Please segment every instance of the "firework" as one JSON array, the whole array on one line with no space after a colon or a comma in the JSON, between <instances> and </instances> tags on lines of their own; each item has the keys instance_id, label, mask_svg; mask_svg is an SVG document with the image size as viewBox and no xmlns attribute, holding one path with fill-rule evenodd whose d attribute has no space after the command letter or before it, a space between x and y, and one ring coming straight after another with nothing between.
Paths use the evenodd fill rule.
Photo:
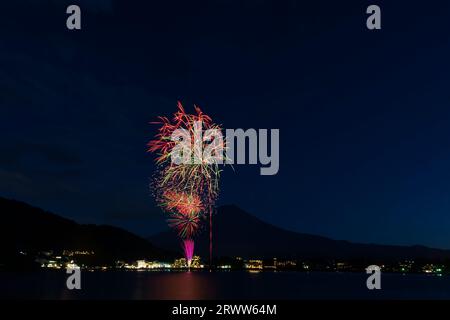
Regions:
<instances>
[{"instance_id":1,"label":"firework","mask_svg":"<svg viewBox=\"0 0 450 320\"><path fill-rule=\"evenodd\" d=\"M167 220L170 227L174 228L182 239L193 237L197 232L200 222L200 215L195 213L182 214L177 212L173 212Z\"/></svg>"},{"instance_id":2,"label":"firework","mask_svg":"<svg viewBox=\"0 0 450 320\"><path fill-rule=\"evenodd\" d=\"M213 204L218 194L218 183L221 171L218 162L213 160L222 158L226 145L224 141L217 141L214 139L212 143L206 138L198 134L198 130L221 130L220 126L213 123L210 117L202 112L201 109L195 106L196 114L187 114L179 101L178 103L178 110L174 115L172 121L165 117L159 117L160 121L154 123L161 125L155 139L148 143L148 151L153 152L158 154L156 161L162 169L156 183L159 188L167 190L185 190L190 193L195 193L201 196L203 203L207 206ZM172 163L171 158L172 152L178 142L171 139L175 131L181 129L189 133L191 140L191 145L194 149L187 163L179 164ZM208 147L216 158L204 157L201 151ZM197 127L200 122L201 128Z\"/></svg>"},{"instance_id":3,"label":"firework","mask_svg":"<svg viewBox=\"0 0 450 320\"><path fill-rule=\"evenodd\" d=\"M199 229L203 215L208 211L210 222L210 263L212 259L212 214L214 203L218 195L219 187L220 170L219 165L224 159L224 152L226 148L226 144L220 136L220 140L214 136L214 132L220 132L222 127L213 123L211 118L195 105L195 114L187 114L179 101L178 109L171 120L166 117L159 117L159 121L153 123L160 125L158 133L148 144L148 151L157 154L156 162L160 171L156 176L154 183L158 203L161 208L168 213L168 224L177 231L179 237L183 239L183 249L189 266L191 261L194 248L193 238ZM183 163L174 163L172 158L173 152L177 145L177 141L172 138L178 129L187 132L190 138L191 153L183 159ZM201 152L206 149L210 152L206 155ZM205 129L206 135L202 136Z\"/></svg>"},{"instance_id":4,"label":"firework","mask_svg":"<svg viewBox=\"0 0 450 320\"><path fill-rule=\"evenodd\" d=\"M190 239L185 239L182 244L183 246L183 248L188 267L190 267L193 255L194 249L194 241Z\"/></svg>"},{"instance_id":5,"label":"firework","mask_svg":"<svg viewBox=\"0 0 450 320\"><path fill-rule=\"evenodd\" d=\"M183 215L194 214L198 215L203 210L203 206L202 202L200 198L197 194L189 194L185 192L178 192L171 190L163 191L162 197L160 200L161 206L167 211L171 212L176 211Z\"/></svg>"},{"instance_id":6,"label":"firework","mask_svg":"<svg viewBox=\"0 0 450 320\"><path fill-rule=\"evenodd\" d=\"M176 192L172 190L164 191L161 198L159 199L159 203L162 208L169 213L168 223L170 227L174 228L182 239L191 238L195 235L199 227L202 210L203 208L202 203L198 195L192 194L188 194L184 192Z\"/></svg>"}]
</instances>

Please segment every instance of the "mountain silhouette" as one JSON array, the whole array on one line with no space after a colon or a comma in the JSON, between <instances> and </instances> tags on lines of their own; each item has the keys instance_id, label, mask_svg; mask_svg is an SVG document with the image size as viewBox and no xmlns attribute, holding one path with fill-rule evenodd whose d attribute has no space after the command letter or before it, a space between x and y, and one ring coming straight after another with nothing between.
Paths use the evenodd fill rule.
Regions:
<instances>
[{"instance_id":1,"label":"mountain silhouette","mask_svg":"<svg viewBox=\"0 0 450 320\"><path fill-rule=\"evenodd\" d=\"M2 222L0 226L0 265L17 258L18 252L36 253L40 251L84 250L95 252L92 263L98 265L102 263L113 263L118 260L152 259L167 260L181 255L180 241L174 231L169 230L144 239L120 228L104 225L84 225L21 202L0 197L0 211L2 215ZM348 259L393 261L403 259L417 259L439 261L450 260L450 251L419 246L402 246L352 243L347 241L335 240L325 237L289 231L267 223L233 205L219 207L213 217L213 244L215 257L271 258L272 257L306 259ZM208 223L204 223L205 227L195 240L195 252L205 258L208 257L209 240ZM178 256L173 252L179 252Z\"/></svg>"},{"instance_id":2,"label":"mountain silhouette","mask_svg":"<svg viewBox=\"0 0 450 320\"><path fill-rule=\"evenodd\" d=\"M120 259L126 260L143 258L156 259L172 257L172 253L156 248L146 240L120 228L104 225L84 225L21 202L0 197L0 211L2 215L2 221L0 225L0 247L3 253L0 261L4 263L13 257L19 252L35 253L41 251L83 250L94 251L95 254L93 258L95 263L112 263Z\"/></svg>"},{"instance_id":3,"label":"mountain silhouette","mask_svg":"<svg viewBox=\"0 0 450 320\"><path fill-rule=\"evenodd\" d=\"M229 257L238 256L250 258L264 258L277 257L305 259L345 259L378 260L419 259L430 260L445 260L450 259L450 250L435 249L422 246L407 246L385 245L352 243L347 241L335 240L325 237L289 231L267 223L233 205L218 207L217 212L213 217L213 245L215 257ZM149 241L162 248L180 251L180 241L174 232L170 230L149 237ZM207 226L195 239L195 252L204 257L209 257L209 237Z\"/></svg>"}]
</instances>

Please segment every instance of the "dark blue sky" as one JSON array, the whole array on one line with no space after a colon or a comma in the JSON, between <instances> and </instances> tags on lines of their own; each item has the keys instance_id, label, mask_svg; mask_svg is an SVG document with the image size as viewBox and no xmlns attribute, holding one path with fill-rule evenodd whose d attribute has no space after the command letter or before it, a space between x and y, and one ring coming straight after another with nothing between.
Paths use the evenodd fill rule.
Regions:
<instances>
[{"instance_id":1,"label":"dark blue sky","mask_svg":"<svg viewBox=\"0 0 450 320\"><path fill-rule=\"evenodd\" d=\"M399 244L422 244L450 249L450 89L450 3L446 1L297 1L293 0L201 1L35 1L1 5L0 13L0 195L29 202L78 221L119 225L145 236L166 228L162 213L155 207L147 184L154 170L153 158L146 153L146 143L156 132L148 123L160 115L171 115L179 99L190 109L195 102L226 128L279 128L281 139L280 172L275 176L259 176L259 166L236 166L234 171L227 167L223 176L219 204L234 203L264 220L288 229L354 241ZM65 6L74 3L80 4L82 9L82 31L68 31L65 26ZM382 7L382 31L367 31L365 8L374 2Z\"/></svg>"}]
</instances>

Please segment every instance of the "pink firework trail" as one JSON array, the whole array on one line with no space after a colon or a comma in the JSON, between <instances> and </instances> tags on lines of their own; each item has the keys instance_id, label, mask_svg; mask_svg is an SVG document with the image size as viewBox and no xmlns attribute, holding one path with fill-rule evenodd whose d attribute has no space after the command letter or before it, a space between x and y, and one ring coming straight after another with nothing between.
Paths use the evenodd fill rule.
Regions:
<instances>
[{"instance_id":1,"label":"pink firework trail","mask_svg":"<svg viewBox=\"0 0 450 320\"><path fill-rule=\"evenodd\" d=\"M190 268L192 260L194 249L194 241L190 239L185 239L182 244L184 252L188 267Z\"/></svg>"}]
</instances>

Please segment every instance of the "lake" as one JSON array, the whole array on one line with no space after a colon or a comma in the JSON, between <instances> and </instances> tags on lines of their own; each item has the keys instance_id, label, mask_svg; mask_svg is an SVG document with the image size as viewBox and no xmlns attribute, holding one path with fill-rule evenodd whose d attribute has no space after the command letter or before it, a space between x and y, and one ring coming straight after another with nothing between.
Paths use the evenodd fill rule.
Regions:
<instances>
[{"instance_id":1,"label":"lake","mask_svg":"<svg viewBox=\"0 0 450 320\"><path fill-rule=\"evenodd\" d=\"M190 299L347 299L450 299L450 276L422 275L382 274L381 283L382 290L367 290L366 285L367 275L362 273L327 273L313 272L309 273L291 272L264 272L256 273L233 271L235 272L154 272L150 271L138 272L116 271L97 272L81 271L81 290L67 290L66 285L67 274L63 271L44 271L24 273L0 272L0 298L27 299Z\"/></svg>"}]
</instances>

